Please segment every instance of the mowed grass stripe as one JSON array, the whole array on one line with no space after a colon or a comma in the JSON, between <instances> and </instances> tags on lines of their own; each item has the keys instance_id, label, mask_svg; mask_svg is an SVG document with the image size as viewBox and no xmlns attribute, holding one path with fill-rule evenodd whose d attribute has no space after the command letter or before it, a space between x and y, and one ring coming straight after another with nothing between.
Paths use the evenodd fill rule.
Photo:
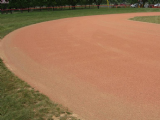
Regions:
<instances>
[{"instance_id":1,"label":"mowed grass stripe","mask_svg":"<svg viewBox=\"0 0 160 120\"><path fill-rule=\"evenodd\" d=\"M47 119L49 120L57 118L57 119L64 120L70 118L70 120L77 120L77 118L73 117L71 112L66 108L51 101L44 95L35 90L28 85L28 84L21 80L17 77L10 71L7 68L4 64L1 58L0 60L0 120L30 120L40 120ZM41 22L58 19L72 17L84 16L93 15L108 14L123 13L144 12L160 12L160 9L140 8L117 8L109 9L105 8L102 8L98 9L83 9L73 10L51 11L47 11L45 10L41 12L36 12L38 11L28 13L26 12L20 13L20 12L12 14L0 14L0 39L4 38L3 37L16 29L29 25Z\"/></svg>"}]
</instances>

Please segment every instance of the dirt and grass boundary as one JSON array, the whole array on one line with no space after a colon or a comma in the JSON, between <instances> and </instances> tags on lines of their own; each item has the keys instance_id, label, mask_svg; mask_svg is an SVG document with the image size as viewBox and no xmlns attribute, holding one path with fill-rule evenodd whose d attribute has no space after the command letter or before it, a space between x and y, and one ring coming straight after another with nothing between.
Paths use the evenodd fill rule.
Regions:
<instances>
[{"instance_id":1,"label":"dirt and grass boundary","mask_svg":"<svg viewBox=\"0 0 160 120\"><path fill-rule=\"evenodd\" d=\"M49 100L48 98L32 88L26 83L21 80L8 70L1 58L0 61L0 119L4 119L5 120L10 119L14 119L19 120L23 118L23 120L34 119L58 119L63 120L70 119L75 120L78 118L73 117L71 113L68 109L63 107L60 105ZM122 9L118 11L114 9L113 11L104 9L98 10L86 10L64 11L58 11L54 14L53 12L42 12L46 14L43 14L39 12L31 13L15 14L1 15L0 18L1 23L0 24L0 31L1 29L0 37L2 38L9 33L14 30L24 26L40 22L57 19L68 17L83 16L89 15L106 14L117 13L121 13L136 12L155 12L155 11L159 12L160 10L160 9L133 9L129 8L131 9L125 9L127 10Z\"/></svg>"},{"instance_id":2,"label":"dirt and grass boundary","mask_svg":"<svg viewBox=\"0 0 160 120\"><path fill-rule=\"evenodd\" d=\"M160 24L160 16L144 16L142 17L136 17L129 19L132 20L137 21L146 22L158 24Z\"/></svg>"}]
</instances>

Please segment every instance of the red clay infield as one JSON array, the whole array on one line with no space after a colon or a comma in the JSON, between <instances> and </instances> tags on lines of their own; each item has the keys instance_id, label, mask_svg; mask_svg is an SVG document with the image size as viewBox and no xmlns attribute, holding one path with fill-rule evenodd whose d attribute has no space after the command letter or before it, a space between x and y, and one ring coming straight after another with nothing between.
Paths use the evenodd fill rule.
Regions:
<instances>
[{"instance_id":1,"label":"red clay infield","mask_svg":"<svg viewBox=\"0 0 160 120\"><path fill-rule=\"evenodd\" d=\"M4 38L1 43L3 52L0 54L13 72L29 84L48 96L53 100L66 106L71 109L75 113L87 120L160 120L160 25L156 24L132 21L127 19L137 16L141 16L160 15L160 12L155 13L141 13L125 14L103 15L80 17L61 19L37 24L19 29L11 33Z\"/></svg>"}]
</instances>

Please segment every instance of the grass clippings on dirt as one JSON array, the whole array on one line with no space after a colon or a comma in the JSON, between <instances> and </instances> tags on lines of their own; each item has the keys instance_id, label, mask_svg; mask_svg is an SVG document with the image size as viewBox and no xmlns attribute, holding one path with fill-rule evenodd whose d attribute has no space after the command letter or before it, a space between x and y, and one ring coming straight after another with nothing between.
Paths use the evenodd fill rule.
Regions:
<instances>
[{"instance_id":1,"label":"grass clippings on dirt","mask_svg":"<svg viewBox=\"0 0 160 120\"><path fill-rule=\"evenodd\" d=\"M144 16L140 17L135 17L130 19L132 20L144 22L146 22L153 23L160 24L160 16Z\"/></svg>"}]
</instances>

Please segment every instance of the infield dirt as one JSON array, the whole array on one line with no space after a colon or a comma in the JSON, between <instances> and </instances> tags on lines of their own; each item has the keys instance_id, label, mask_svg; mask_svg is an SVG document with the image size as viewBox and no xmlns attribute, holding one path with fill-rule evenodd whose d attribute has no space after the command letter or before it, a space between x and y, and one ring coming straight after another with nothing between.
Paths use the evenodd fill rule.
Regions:
<instances>
[{"instance_id":1,"label":"infield dirt","mask_svg":"<svg viewBox=\"0 0 160 120\"><path fill-rule=\"evenodd\" d=\"M160 49L160 25L151 23L146 23L128 20L130 18L137 16L143 16L160 15L159 11L155 13L138 13L124 14L102 15L81 17L69 18L40 23L19 29L7 35L1 42L3 54L1 56L12 71L22 79L38 90L46 95L51 99L66 106L82 117L87 120L160 120Z\"/></svg>"}]
</instances>

